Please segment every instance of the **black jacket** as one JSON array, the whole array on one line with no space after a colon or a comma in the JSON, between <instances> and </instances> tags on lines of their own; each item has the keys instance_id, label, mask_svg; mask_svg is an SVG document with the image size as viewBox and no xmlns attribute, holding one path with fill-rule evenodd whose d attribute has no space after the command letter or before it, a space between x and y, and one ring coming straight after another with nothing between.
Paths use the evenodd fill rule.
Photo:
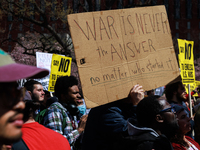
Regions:
<instances>
[{"instance_id":1,"label":"black jacket","mask_svg":"<svg viewBox=\"0 0 200 150\"><path fill-rule=\"evenodd\" d=\"M173 150L173 148L170 142L165 135L158 135L153 129L149 128L140 128L135 126L130 123L129 122L128 131L130 135L130 136L124 138L122 143L124 143L123 145L125 150L153 150L151 149L158 150Z\"/></svg>"},{"instance_id":2,"label":"black jacket","mask_svg":"<svg viewBox=\"0 0 200 150\"><path fill-rule=\"evenodd\" d=\"M83 138L83 150L117 150L119 144L120 146L124 143L120 143L122 142L123 135L124 136L128 135L127 126L128 126L127 121L128 118L135 118L135 111L136 107L131 104L124 103L123 100L119 100L114 102L99 106L91 109L90 113L89 113L84 133Z\"/></svg>"}]
</instances>

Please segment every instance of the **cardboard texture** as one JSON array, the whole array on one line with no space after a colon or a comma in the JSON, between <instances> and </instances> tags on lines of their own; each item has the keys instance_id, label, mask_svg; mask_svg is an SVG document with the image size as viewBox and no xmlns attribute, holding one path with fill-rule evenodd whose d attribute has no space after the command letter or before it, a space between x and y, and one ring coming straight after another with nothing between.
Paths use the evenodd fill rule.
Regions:
<instances>
[{"instance_id":1,"label":"cardboard texture","mask_svg":"<svg viewBox=\"0 0 200 150\"><path fill-rule=\"evenodd\" d=\"M171 33L165 6L155 6L153 7L146 7L116 10L92 12L86 13L81 13L68 15L68 20L73 41L78 68L83 91L84 97L87 107L90 108L117 100L127 97L131 88L137 83L143 86L144 90L154 89L165 85L180 75L171 37Z\"/></svg>"}]
</instances>

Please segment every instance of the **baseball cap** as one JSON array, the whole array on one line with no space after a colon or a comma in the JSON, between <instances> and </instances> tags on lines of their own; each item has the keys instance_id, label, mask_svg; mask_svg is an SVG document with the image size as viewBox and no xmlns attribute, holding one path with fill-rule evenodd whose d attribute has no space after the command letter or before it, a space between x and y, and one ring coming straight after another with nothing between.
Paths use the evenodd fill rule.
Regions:
<instances>
[{"instance_id":1,"label":"baseball cap","mask_svg":"<svg viewBox=\"0 0 200 150\"><path fill-rule=\"evenodd\" d=\"M15 63L15 61L13 61L10 55L2 50L1 48L0 50L0 82L11 82L19 80L19 79L32 78L36 79L37 78L41 78L47 76L49 73L50 72L46 69L36 68L38 67L32 66L21 64Z\"/></svg>"},{"instance_id":2,"label":"baseball cap","mask_svg":"<svg viewBox=\"0 0 200 150\"><path fill-rule=\"evenodd\" d=\"M177 114L184 110L185 110L183 106L178 104L172 104L172 107L175 109L176 113Z\"/></svg>"}]
</instances>

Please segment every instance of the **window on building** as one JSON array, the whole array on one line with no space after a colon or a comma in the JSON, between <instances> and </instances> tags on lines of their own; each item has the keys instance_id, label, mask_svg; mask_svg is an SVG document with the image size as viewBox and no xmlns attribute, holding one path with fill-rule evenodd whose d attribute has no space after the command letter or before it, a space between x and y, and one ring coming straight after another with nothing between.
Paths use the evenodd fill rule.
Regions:
<instances>
[{"instance_id":1,"label":"window on building","mask_svg":"<svg viewBox=\"0 0 200 150\"><path fill-rule=\"evenodd\" d=\"M19 4L20 8L20 15L23 15L24 11L24 0L19 0L18 6ZM17 19L20 21L23 21L23 19L21 18Z\"/></svg>"},{"instance_id":2,"label":"window on building","mask_svg":"<svg viewBox=\"0 0 200 150\"><path fill-rule=\"evenodd\" d=\"M10 33L8 38L9 40L10 43L12 40L12 35Z\"/></svg>"},{"instance_id":3,"label":"window on building","mask_svg":"<svg viewBox=\"0 0 200 150\"><path fill-rule=\"evenodd\" d=\"M191 34L189 33L187 33L187 40L191 40Z\"/></svg>"},{"instance_id":4,"label":"window on building","mask_svg":"<svg viewBox=\"0 0 200 150\"><path fill-rule=\"evenodd\" d=\"M175 35L177 40L179 37L179 33L176 33Z\"/></svg>"},{"instance_id":5,"label":"window on building","mask_svg":"<svg viewBox=\"0 0 200 150\"><path fill-rule=\"evenodd\" d=\"M32 19L34 19L34 8L35 10L34 5L33 3L29 1L30 13L31 14L30 17Z\"/></svg>"},{"instance_id":6,"label":"window on building","mask_svg":"<svg viewBox=\"0 0 200 150\"><path fill-rule=\"evenodd\" d=\"M78 6L79 0L73 0L73 11L74 13L78 13Z\"/></svg>"},{"instance_id":7,"label":"window on building","mask_svg":"<svg viewBox=\"0 0 200 150\"><path fill-rule=\"evenodd\" d=\"M67 6L67 0L63 0L63 5L64 11L67 11L68 6L67 8L68 4Z\"/></svg>"},{"instance_id":8,"label":"window on building","mask_svg":"<svg viewBox=\"0 0 200 150\"><path fill-rule=\"evenodd\" d=\"M30 24L30 31L33 31L34 27L34 24Z\"/></svg>"},{"instance_id":9,"label":"window on building","mask_svg":"<svg viewBox=\"0 0 200 150\"><path fill-rule=\"evenodd\" d=\"M169 0L164 0L164 4L166 8L167 14L168 12L169 4Z\"/></svg>"},{"instance_id":10,"label":"window on building","mask_svg":"<svg viewBox=\"0 0 200 150\"><path fill-rule=\"evenodd\" d=\"M52 24L52 27L55 31L55 24Z\"/></svg>"},{"instance_id":11,"label":"window on building","mask_svg":"<svg viewBox=\"0 0 200 150\"><path fill-rule=\"evenodd\" d=\"M41 31L44 31L44 27L41 27Z\"/></svg>"},{"instance_id":12,"label":"window on building","mask_svg":"<svg viewBox=\"0 0 200 150\"><path fill-rule=\"evenodd\" d=\"M198 17L200 20L200 0L198 0Z\"/></svg>"},{"instance_id":13,"label":"window on building","mask_svg":"<svg viewBox=\"0 0 200 150\"><path fill-rule=\"evenodd\" d=\"M12 29L12 24L9 24L9 31L13 30Z\"/></svg>"},{"instance_id":14,"label":"window on building","mask_svg":"<svg viewBox=\"0 0 200 150\"><path fill-rule=\"evenodd\" d=\"M13 4L11 3L15 0L8 0L9 3L8 8L9 9L11 10L9 11L13 11ZM13 19L13 17L11 13L8 13L7 18L8 16L8 21L12 21Z\"/></svg>"},{"instance_id":15,"label":"window on building","mask_svg":"<svg viewBox=\"0 0 200 150\"><path fill-rule=\"evenodd\" d=\"M175 4L175 19L180 19L180 0L174 0Z\"/></svg>"},{"instance_id":16,"label":"window on building","mask_svg":"<svg viewBox=\"0 0 200 150\"><path fill-rule=\"evenodd\" d=\"M187 0L186 5L186 18L188 19L192 19L192 1L191 0Z\"/></svg>"},{"instance_id":17,"label":"window on building","mask_svg":"<svg viewBox=\"0 0 200 150\"><path fill-rule=\"evenodd\" d=\"M10 45L8 45L8 52L11 52L12 50L12 46Z\"/></svg>"},{"instance_id":18,"label":"window on building","mask_svg":"<svg viewBox=\"0 0 200 150\"><path fill-rule=\"evenodd\" d=\"M19 26L19 31L22 31L23 29L23 25L21 23Z\"/></svg>"},{"instance_id":19,"label":"window on building","mask_svg":"<svg viewBox=\"0 0 200 150\"><path fill-rule=\"evenodd\" d=\"M67 24L63 23L63 30L66 30L66 25Z\"/></svg>"},{"instance_id":20,"label":"window on building","mask_svg":"<svg viewBox=\"0 0 200 150\"><path fill-rule=\"evenodd\" d=\"M176 28L178 31L179 27L179 23L180 22L176 21Z\"/></svg>"},{"instance_id":21,"label":"window on building","mask_svg":"<svg viewBox=\"0 0 200 150\"><path fill-rule=\"evenodd\" d=\"M199 43L198 48L199 50L196 50L196 58L199 58L200 57L200 45Z\"/></svg>"},{"instance_id":22,"label":"window on building","mask_svg":"<svg viewBox=\"0 0 200 150\"><path fill-rule=\"evenodd\" d=\"M89 11L89 5L87 0L85 0L85 7L87 11L88 13Z\"/></svg>"},{"instance_id":23,"label":"window on building","mask_svg":"<svg viewBox=\"0 0 200 150\"><path fill-rule=\"evenodd\" d=\"M123 7L123 0L118 0L118 7L117 5L118 9L122 9Z\"/></svg>"},{"instance_id":24,"label":"window on building","mask_svg":"<svg viewBox=\"0 0 200 150\"><path fill-rule=\"evenodd\" d=\"M8 21L12 21L12 14L9 13L8 16Z\"/></svg>"},{"instance_id":25,"label":"window on building","mask_svg":"<svg viewBox=\"0 0 200 150\"><path fill-rule=\"evenodd\" d=\"M101 7L101 1L99 0L95 0L95 5L96 3L95 9L96 11L100 11Z\"/></svg>"},{"instance_id":26,"label":"window on building","mask_svg":"<svg viewBox=\"0 0 200 150\"><path fill-rule=\"evenodd\" d=\"M187 22L187 29L191 29L191 27L190 22Z\"/></svg>"},{"instance_id":27,"label":"window on building","mask_svg":"<svg viewBox=\"0 0 200 150\"><path fill-rule=\"evenodd\" d=\"M52 4L51 8L52 14L53 14L57 13L55 12L56 8L56 0L52 0ZM55 21L56 19L54 15L53 15L49 18L51 18L51 21Z\"/></svg>"},{"instance_id":28,"label":"window on building","mask_svg":"<svg viewBox=\"0 0 200 150\"><path fill-rule=\"evenodd\" d=\"M199 34L199 41L200 39L200 32Z\"/></svg>"},{"instance_id":29,"label":"window on building","mask_svg":"<svg viewBox=\"0 0 200 150\"><path fill-rule=\"evenodd\" d=\"M62 0L63 6L63 10L65 14L69 14L70 12L71 11L66 8L68 8L68 4L67 1L69 0ZM63 15L62 20L66 20L65 21L68 19L66 18L68 17L64 16ZM87 10L87 3L85 3L85 7ZM85 1L86 1L87 0L85 0Z\"/></svg>"},{"instance_id":30,"label":"window on building","mask_svg":"<svg viewBox=\"0 0 200 150\"><path fill-rule=\"evenodd\" d=\"M41 6L41 10L44 11L45 11L45 1L43 0L40 1L41 3L40 2ZM40 20L43 21L44 19L40 14Z\"/></svg>"},{"instance_id":31,"label":"window on building","mask_svg":"<svg viewBox=\"0 0 200 150\"><path fill-rule=\"evenodd\" d=\"M152 5L156 5L157 4L157 0L152 0Z\"/></svg>"}]
</instances>

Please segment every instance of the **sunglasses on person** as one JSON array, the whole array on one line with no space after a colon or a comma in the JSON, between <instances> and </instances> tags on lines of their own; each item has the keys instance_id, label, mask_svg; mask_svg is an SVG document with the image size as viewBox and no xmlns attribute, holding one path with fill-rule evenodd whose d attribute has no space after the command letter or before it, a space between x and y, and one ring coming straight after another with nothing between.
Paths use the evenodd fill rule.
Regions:
<instances>
[{"instance_id":1,"label":"sunglasses on person","mask_svg":"<svg viewBox=\"0 0 200 150\"><path fill-rule=\"evenodd\" d=\"M176 112L174 108L175 107L170 107L165 109L164 109L160 111L159 112L159 113L166 112L171 112L175 113Z\"/></svg>"}]
</instances>

